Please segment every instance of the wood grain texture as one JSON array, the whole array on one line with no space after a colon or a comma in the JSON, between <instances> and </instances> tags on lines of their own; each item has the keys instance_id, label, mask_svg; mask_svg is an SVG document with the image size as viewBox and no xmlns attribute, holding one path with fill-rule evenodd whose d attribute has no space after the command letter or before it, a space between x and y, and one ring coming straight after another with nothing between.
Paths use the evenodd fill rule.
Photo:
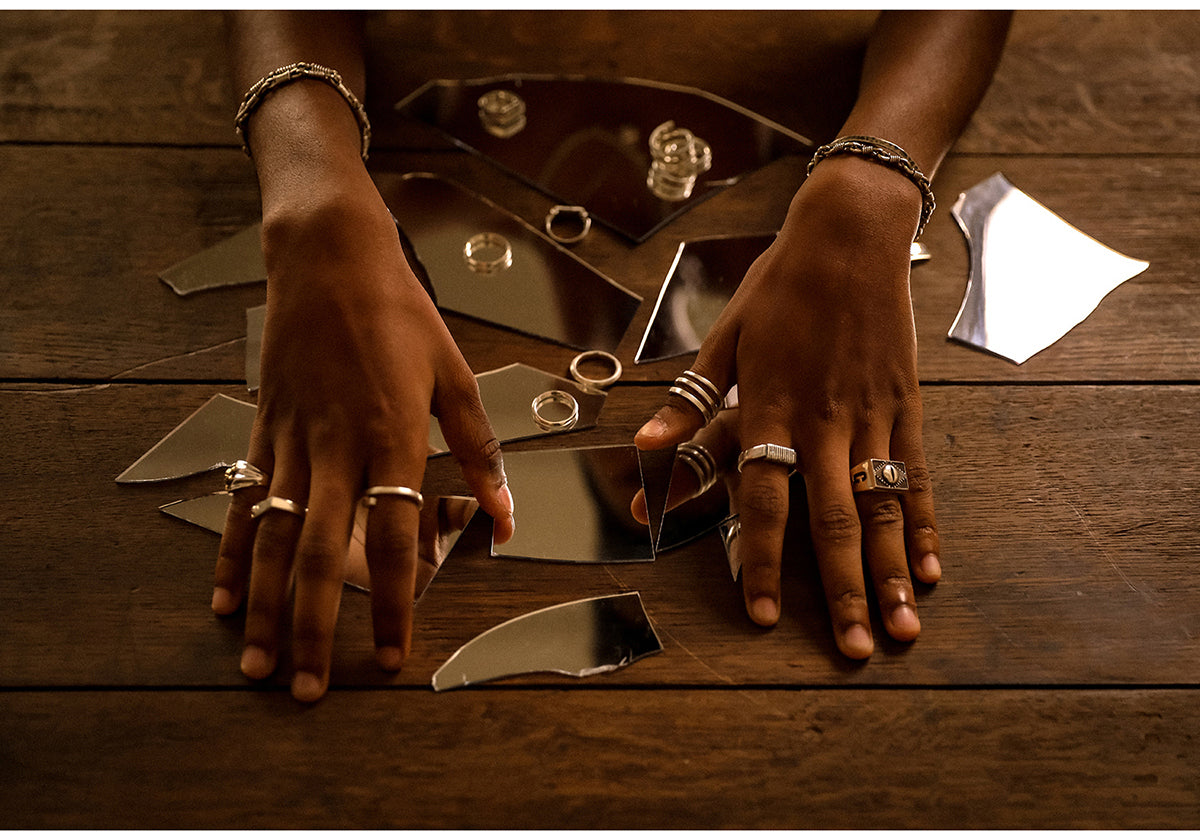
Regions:
<instances>
[{"instance_id":1,"label":"wood grain texture","mask_svg":"<svg viewBox=\"0 0 1200 839\"><path fill-rule=\"evenodd\" d=\"M951 158L935 184L941 200L925 238L935 257L912 274L922 378L927 381L1197 381L1200 377L1192 283L1200 264L1190 220L1200 215L1200 176L1189 158L1159 158L1133 163L1118 158L961 158ZM156 278L159 272L258 221L257 194L249 164L234 150L108 149L69 146L41 149L1 148L0 186L23 201L0 221L0 292L10 304L0 311L0 378L109 378L243 380L245 310L265 299L262 286L204 292L181 299ZM1151 262L1150 269L1110 294L1095 313L1061 341L1021 366L945 340L964 293L968 266L966 245L949 212L955 196L998 171L1074 225L1118 251ZM633 365L634 355L680 241L707 236L770 231L778 227L803 173L803 160L781 160L703 203L638 247L599 227L573 253L644 299L618 351L629 381L669 381L689 364L689 357L648 365ZM383 193L405 171L433 171L471 188L539 228L553 201L471 156L459 153L380 154L373 164ZM519 360L564 375L574 351L448 316L453 333L476 372Z\"/></svg>"},{"instance_id":2,"label":"wood grain texture","mask_svg":"<svg viewBox=\"0 0 1200 839\"><path fill-rule=\"evenodd\" d=\"M984 387L927 388L925 440L937 492L945 573L941 584L918 592L924 634L912 645L893 644L876 624L879 648L868 665L851 664L834 650L799 501L794 507L784 574L784 617L773 631L750 624L715 534L645 564L579 567L490 558L487 517L474 521L417 609L418 636L410 663L395 679L374 668L367 596L347 590L339 623L335 683L427 685L433 672L463 643L493 625L538 608L594 595L639 590L667 651L604 679L616 684L794 685L937 684L1200 684L1200 586L1190 571L1198 547L1192 500L1200 483L1196 461L1177 454L1188 449L1200 393L1195 387ZM160 504L218 489L219 475L160 485L118 486L112 478L215 392L210 386L114 386L0 395L0 427L6 428L13 479L0 485L0 516L14 597L0 631L3 685L236 685L240 620L217 621L208 611L216 536L157 513ZM627 387L610 395L599 429L557 438L554 446L625 443L662 397L660 389ZM462 491L452 461L431 468L425 491ZM538 676L537 684L573 683L569 678ZM536 527L536 520L523 518L518 497L517 527ZM548 445L537 441L509 446L510 451Z\"/></svg>"},{"instance_id":3,"label":"wood grain texture","mask_svg":"<svg viewBox=\"0 0 1200 839\"><path fill-rule=\"evenodd\" d=\"M661 828L912 828L1192 828L1199 817L1196 691L763 691L526 691L334 691L318 707L302 709L281 692L0 693L0 819L13 828Z\"/></svg>"}]
</instances>

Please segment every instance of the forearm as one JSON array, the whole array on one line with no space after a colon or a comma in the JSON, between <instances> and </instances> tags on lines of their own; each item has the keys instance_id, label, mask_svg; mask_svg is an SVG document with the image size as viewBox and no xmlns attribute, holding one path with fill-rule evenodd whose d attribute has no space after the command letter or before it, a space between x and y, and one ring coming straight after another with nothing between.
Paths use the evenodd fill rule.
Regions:
<instances>
[{"instance_id":1,"label":"forearm","mask_svg":"<svg viewBox=\"0 0 1200 839\"><path fill-rule=\"evenodd\" d=\"M998 63L1009 28L1012 12L998 11L886 11L881 14L867 48L858 99L840 134L863 134L881 137L902 146L930 178L982 99Z\"/></svg>"}]
</instances>

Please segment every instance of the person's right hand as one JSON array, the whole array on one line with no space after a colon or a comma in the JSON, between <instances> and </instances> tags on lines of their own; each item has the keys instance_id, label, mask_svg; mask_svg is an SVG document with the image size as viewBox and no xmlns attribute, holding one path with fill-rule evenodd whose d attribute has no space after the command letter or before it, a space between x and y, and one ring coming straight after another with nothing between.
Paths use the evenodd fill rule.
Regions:
<instances>
[{"instance_id":1,"label":"person's right hand","mask_svg":"<svg viewBox=\"0 0 1200 839\"><path fill-rule=\"evenodd\" d=\"M500 542L513 533L512 499L506 485L500 449L479 398L477 383L433 304L406 261L393 220L360 161L274 183L269 200L264 193L263 245L269 279L257 415L247 460L270 476L270 486L238 490L230 509L215 571L214 612L229 615L246 599L245 644L240 667L249 678L264 679L276 669L293 579L292 635L293 695L306 702L318 699L327 690L333 641L355 508L365 488L377 485L421 486L427 453L429 415L436 414L447 442L482 509L495 518ZM410 649L419 516L416 505L401 497L381 496L370 512L366 539L376 654L381 667L398 670ZM289 499L308 509L304 518L277 509L251 520L250 507L268 495Z\"/></svg>"}]
</instances>

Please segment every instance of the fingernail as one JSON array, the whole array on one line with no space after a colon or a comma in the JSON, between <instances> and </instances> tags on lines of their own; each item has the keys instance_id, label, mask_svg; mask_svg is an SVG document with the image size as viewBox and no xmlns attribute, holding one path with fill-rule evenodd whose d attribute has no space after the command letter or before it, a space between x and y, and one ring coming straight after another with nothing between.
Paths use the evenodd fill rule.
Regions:
<instances>
[{"instance_id":1,"label":"fingernail","mask_svg":"<svg viewBox=\"0 0 1200 839\"><path fill-rule=\"evenodd\" d=\"M499 494L503 509L508 513L511 518L515 508L514 501L510 489L506 483L500 490Z\"/></svg>"},{"instance_id":2,"label":"fingernail","mask_svg":"<svg viewBox=\"0 0 1200 839\"><path fill-rule=\"evenodd\" d=\"M667 424L657 416L655 416L645 423L635 436L646 438L657 439L667 432Z\"/></svg>"},{"instance_id":3,"label":"fingernail","mask_svg":"<svg viewBox=\"0 0 1200 839\"><path fill-rule=\"evenodd\" d=\"M935 580L940 578L941 568L937 555L931 552L925 555L921 560L920 566L923 574L928 580Z\"/></svg>"},{"instance_id":4,"label":"fingernail","mask_svg":"<svg viewBox=\"0 0 1200 839\"><path fill-rule=\"evenodd\" d=\"M212 595L211 607L214 612L221 615L226 615L235 611L238 605L233 595L228 589L221 587L215 587Z\"/></svg>"},{"instance_id":5,"label":"fingernail","mask_svg":"<svg viewBox=\"0 0 1200 839\"><path fill-rule=\"evenodd\" d=\"M240 666L243 674L252 679L263 679L270 675L275 665L273 658L263 648L253 645L249 645L244 648Z\"/></svg>"},{"instance_id":6,"label":"fingernail","mask_svg":"<svg viewBox=\"0 0 1200 839\"><path fill-rule=\"evenodd\" d=\"M393 671L399 670L403 663L403 652L397 647L388 646L378 648L376 652L377 656L377 660L382 669Z\"/></svg>"},{"instance_id":7,"label":"fingernail","mask_svg":"<svg viewBox=\"0 0 1200 839\"><path fill-rule=\"evenodd\" d=\"M873 651L873 642L867 629L859 623L848 628L843 637L843 649L848 656L855 658L865 658L870 656Z\"/></svg>"},{"instance_id":8,"label":"fingernail","mask_svg":"<svg viewBox=\"0 0 1200 839\"><path fill-rule=\"evenodd\" d=\"M909 604L901 604L892 611L893 630L905 636L916 636L920 631L920 621L915 611Z\"/></svg>"},{"instance_id":9,"label":"fingernail","mask_svg":"<svg viewBox=\"0 0 1200 839\"><path fill-rule=\"evenodd\" d=\"M291 691L294 698L303 702L313 702L321 698L323 691L321 680L311 673L300 671L294 675L291 685Z\"/></svg>"},{"instance_id":10,"label":"fingernail","mask_svg":"<svg viewBox=\"0 0 1200 839\"><path fill-rule=\"evenodd\" d=\"M750 604L749 613L752 620L756 623L763 626L772 626L778 621L779 615L778 607L773 599L764 596L755 598Z\"/></svg>"}]
</instances>

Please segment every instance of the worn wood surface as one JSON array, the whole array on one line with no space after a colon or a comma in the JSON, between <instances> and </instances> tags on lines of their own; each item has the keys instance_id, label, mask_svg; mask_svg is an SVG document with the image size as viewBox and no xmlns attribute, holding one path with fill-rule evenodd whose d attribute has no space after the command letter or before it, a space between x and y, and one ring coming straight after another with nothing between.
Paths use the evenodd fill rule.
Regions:
<instances>
[{"instance_id":1,"label":"worn wood surface","mask_svg":"<svg viewBox=\"0 0 1200 839\"><path fill-rule=\"evenodd\" d=\"M344 593L331 695L313 709L297 706L277 681L257 690L237 673L241 619L217 620L208 609L216 536L159 514L159 504L217 489L216 474L160 485L118 486L112 478L217 391L243 398L244 310L263 301L262 286L176 297L157 272L258 220L253 170L236 147L218 12L0 12L0 337L0 546L9 592L0 626L0 822L7 827L1195 827L1200 820L1200 691L1196 419L1200 412L1200 340L1196 326L1200 14L1189 11L1019 11L996 81L935 183L940 205L926 236L935 258L912 271L929 454L944 542L944 581L917 593L924 633L910 646L881 640L869 664L851 665L834 650L798 506L788 544L783 621L769 632L751 626L714 535L644 565L569 567L489 558L487 519L476 518L418 608L413 658L396 677L372 664L368 599ZM703 87L821 139L851 96L853 66L869 14L593 12L392 12L374 17L371 103L378 133L371 164L383 192L405 171L432 171L456 179L539 227L549 199L389 114L389 104L430 78L540 71L641 77ZM966 284L967 249L948 212L955 195L997 171L1098 240L1152 264L1058 343L1021 366L945 341ZM665 650L622 671L584 681L543 674L436 696L428 688L431 673L471 636L516 614L582 596L639 590ZM634 367L632 357L677 242L704 235L768 230L781 219L805 161L784 159L710 199L637 248L598 228L574 253L647 299L617 352L627 368L596 429L559 438L565 444L626 442L688 359ZM574 352L451 315L446 320L475 371L519 361L562 375ZM431 461L427 490L462 491L451 461Z\"/></svg>"}]
</instances>

